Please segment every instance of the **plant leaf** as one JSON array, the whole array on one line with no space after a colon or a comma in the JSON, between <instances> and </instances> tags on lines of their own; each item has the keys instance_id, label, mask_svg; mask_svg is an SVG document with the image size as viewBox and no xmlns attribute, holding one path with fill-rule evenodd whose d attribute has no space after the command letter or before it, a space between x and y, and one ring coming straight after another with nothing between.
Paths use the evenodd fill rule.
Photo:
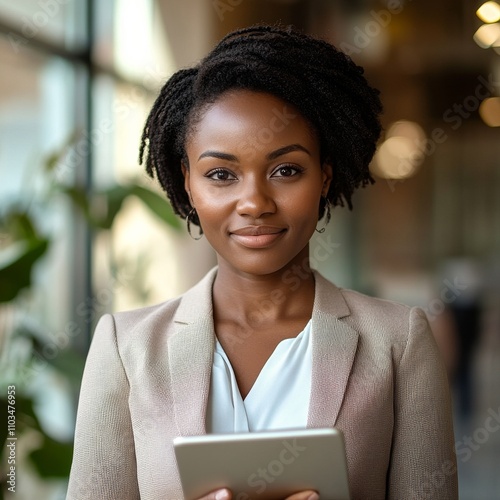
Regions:
<instances>
[{"instance_id":1,"label":"plant leaf","mask_svg":"<svg viewBox=\"0 0 500 500\"><path fill-rule=\"evenodd\" d=\"M68 196L75 206L80 209L84 216L88 219L89 217L89 205L88 201L87 196L84 189L80 187L71 187L59 186L60 191L67 196Z\"/></svg>"},{"instance_id":2,"label":"plant leaf","mask_svg":"<svg viewBox=\"0 0 500 500\"><path fill-rule=\"evenodd\" d=\"M97 193L97 199L104 197L106 206L106 213L104 217L98 217L98 226L105 229L110 229L116 216L120 210L126 198L131 194L129 188L121 185L117 185Z\"/></svg>"},{"instance_id":3,"label":"plant leaf","mask_svg":"<svg viewBox=\"0 0 500 500\"><path fill-rule=\"evenodd\" d=\"M33 239L38 237L38 234L31 216L29 214L23 207L12 206L0 221L0 226L3 232L7 233L12 241Z\"/></svg>"},{"instance_id":4,"label":"plant leaf","mask_svg":"<svg viewBox=\"0 0 500 500\"><path fill-rule=\"evenodd\" d=\"M28 323L24 323L17 328L14 332L15 337L21 337L26 339L30 342L32 352L36 353L38 359L42 360L63 375L66 379L74 388L78 389L80 385L85 362L85 357L81 355L78 351L70 346L70 339L65 339L64 345L55 347L57 350L55 356L44 356L45 348L51 344L53 349L55 344L46 333Z\"/></svg>"},{"instance_id":5,"label":"plant leaf","mask_svg":"<svg viewBox=\"0 0 500 500\"><path fill-rule=\"evenodd\" d=\"M79 135L79 131L75 131L71 133L61 147L58 148L49 153L45 158L43 162L43 168L48 172L53 172L60 163L64 158L67 153L69 148L74 145L77 140Z\"/></svg>"},{"instance_id":6,"label":"plant leaf","mask_svg":"<svg viewBox=\"0 0 500 500\"><path fill-rule=\"evenodd\" d=\"M85 358L82 356L75 350L71 348L64 348L56 356L50 359L47 358L48 363L52 365L54 369L61 373L72 386L77 389L80 387L84 369L85 362Z\"/></svg>"},{"instance_id":7,"label":"plant leaf","mask_svg":"<svg viewBox=\"0 0 500 500\"><path fill-rule=\"evenodd\" d=\"M46 478L67 478L69 475L73 453L73 444L62 442L55 440L44 433L44 439L41 447L33 451L28 455L36 470L41 477Z\"/></svg>"},{"instance_id":8,"label":"plant leaf","mask_svg":"<svg viewBox=\"0 0 500 500\"><path fill-rule=\"evenodd\" d=\"M16 436L22 435L25 429L34 429L43 432L40 423L33 407L33 400L29 397L22 395L17 390L16 394L15 405L15 417L16 415L15 432ZM8 404L7 400L2 397L0 400L0 416L3 422L7 423L7 418ZM2 444L4 443L7 436L8 428L6 423L0 433L0 441L3 440Z\"/></svg>"},{"instance_id":9,"label":"plant leaf","mask_svg":"<svg viewBox=\"0 0 500 500\"><path fill-rule=\"evenodd\" d=\"M138 185L131 185L131 192L141 200L146 206L153 213L163 221L175 229L179 229L182 227L179 219L175 214L170 204L160 195L153 191Z\"/></svg>"},{"instance_id":10,"label":"plant leaf","mask_svg":"<svg viewBox=\"0 0 500 500\"><path fill-rule=\"evenodd\" d=\"M46 239L38 238L32 238L31 240L19 241L0 251L0 302L6 302L14 299L19 293L23 289L31 285L31 274L34 264L44 255L50 242Z\"/></svg>"},{"instance_id":11,"label":"plant leaf","mask_svg":"<svg viewBox=\"0 0 500 500\"><path fill-rule=\"evenodd\" d=\"M130 196L135 196L141 200L147 208L163 222L175 229L180 229L182 225L168 201L157 193L141 186L134 184L128 185L115 185L109 188L96 192L90 202L85 191L80 188L74 188L61 187L61 192L68 196L71 200L83 213L89 223L95 227L103 229L110 229L125 200Z\"/></svg>"}]
</instances>

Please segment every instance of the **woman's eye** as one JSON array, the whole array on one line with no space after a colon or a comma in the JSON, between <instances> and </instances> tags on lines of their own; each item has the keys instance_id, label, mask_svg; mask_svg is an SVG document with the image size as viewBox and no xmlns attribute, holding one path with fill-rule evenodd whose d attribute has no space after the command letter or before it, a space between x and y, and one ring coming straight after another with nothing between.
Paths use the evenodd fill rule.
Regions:
<instances>
[{"instance_id":1,"label":"woman's eye","mask_svg":"<svg viewBox=\"0 0 500 500\"><path fill-rule=\"evenodd\" d=\"M300 169L292 166L282 166L278 168L273 172L272 177L290 177L300 173Z\"/></svg>"},{"instance_id":2,"label":"woman's eye","mask_svg":"<svg viewBox=\"0 0 500 500\"><path fill-rule=\"evenodd\" d=\"M214 180L221 181L235 180L236 178L232 173L224 169L218 169L210 172L206 175L209 178Z\"/></svg>"}]
</instances>

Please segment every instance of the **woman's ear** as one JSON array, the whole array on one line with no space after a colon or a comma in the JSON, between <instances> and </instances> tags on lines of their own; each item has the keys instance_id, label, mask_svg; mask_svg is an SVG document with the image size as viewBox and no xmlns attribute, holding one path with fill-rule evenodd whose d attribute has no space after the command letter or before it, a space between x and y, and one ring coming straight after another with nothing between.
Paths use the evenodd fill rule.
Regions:
<instances>
[{"instance_id":1,"label":"woman's ear","mask_svg":"<svg viewBox=\"0 0 500 500\"><path fill-rule=\"evenodd\" d=\"M181 163L181 167L182 173L184 177L184 186L185 190L188 195L188 196L192 206L193 205L191 196L190 185L190 175L189 168L183 163Z\"/></svg>"},{"instance_id":2,"label":"woman's ear","mask_svg":"<svg viewBox=\"0 0 500 500\"><path fill-rule=\"evenodd\" d=\"M323 178L323 182L322 197L326 197L332 180L333 174L333 168L330 162L324 162L322 166Z\"/></svg>"}]
</instances>

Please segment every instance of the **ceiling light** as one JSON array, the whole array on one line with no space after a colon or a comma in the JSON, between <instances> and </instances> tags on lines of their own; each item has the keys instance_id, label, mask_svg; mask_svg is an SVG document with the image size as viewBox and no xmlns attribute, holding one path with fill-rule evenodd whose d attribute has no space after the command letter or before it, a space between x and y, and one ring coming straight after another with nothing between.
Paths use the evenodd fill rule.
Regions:
<instances>
[{"instance_id":1,"label":"ceiling light","mask_svg":"<svg viewBox=\"0 0 500 500\"><path fill-rule=\"evenodd\" d=\"M493 1L489 1L485 3L476 11L476 15L484 22L488 23L492 23L496 22L500 20L500 5Z\"/></svg>"},{"instance_id":2,"label":"ceiling light","mask_svg":"<svg viewBox=\"0 0 500 500\"><path fill-rule=\"evenodd\" d=\"M479 110L480 115L483 120L488 126L493 127L500 127L500 97L493 97L484 100L481 104Z\"/></svg>"},{"instance_id":3,"label":"ceiling light","mask_svg":"<svg viewBox=\"0 0 500 500\"><path fill-rule=\"evenodd\" d=\"M494 24L486 24L481 26L476 32L473 37L476 42L480 47L484 48L488 48L492 46L497 44L500 40L500 24L496 23Z\"/></svg>"},{"instance_id":4,"label":"ceiling light","mask_svg":"<svg viewBox=\"0 0 500 500\"><path fill-rule=\"evenodd\" d=\"M406 137L391 137L381 144L375 155L374 160L370 165L370 169L374 175L381 178L392 179L403 179L411 177L416 171L422 160L423 154L415 155L415 146L412 140Z\"/></svg>"},{"instance_id":5,"label":"ceiling light","mask_svg":"<svg viewBox=\"0 0 500 500\"><path fill-rule=\"evenodd\" d=\"M406 120L401 120L392 124L389 128L386 133L386 138L393 137L406 137L412 140L416 146L423 141L424 141L426 137L425 133L420 125L412 121Z\"/></svg>"}]
</instances>

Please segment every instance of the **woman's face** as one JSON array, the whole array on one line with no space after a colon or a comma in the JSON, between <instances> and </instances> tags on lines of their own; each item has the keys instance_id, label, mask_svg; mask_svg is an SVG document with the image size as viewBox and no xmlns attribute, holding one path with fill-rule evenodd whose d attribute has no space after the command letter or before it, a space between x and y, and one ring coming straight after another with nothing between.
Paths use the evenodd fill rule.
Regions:
<instances>
[{"instance_id":1,"label":"woman's face","mask_svg":"<svg viewBox=\"0 0 500 500\"><path fill-rule=\"evenodd\" d=\"M217 253L220 267L227 267L244 274L263 275L277 272L295 263L301 265L308 254L308 242L316 227L321 196L327 193L331 177L331 166L321 165L319 142L308 123L292 106L269 94L236 89L224 94L205 111L189 136L186 147L190 169L184 168L185 187L196 210L205 236Z\"/></svg>"}]
</instances>

